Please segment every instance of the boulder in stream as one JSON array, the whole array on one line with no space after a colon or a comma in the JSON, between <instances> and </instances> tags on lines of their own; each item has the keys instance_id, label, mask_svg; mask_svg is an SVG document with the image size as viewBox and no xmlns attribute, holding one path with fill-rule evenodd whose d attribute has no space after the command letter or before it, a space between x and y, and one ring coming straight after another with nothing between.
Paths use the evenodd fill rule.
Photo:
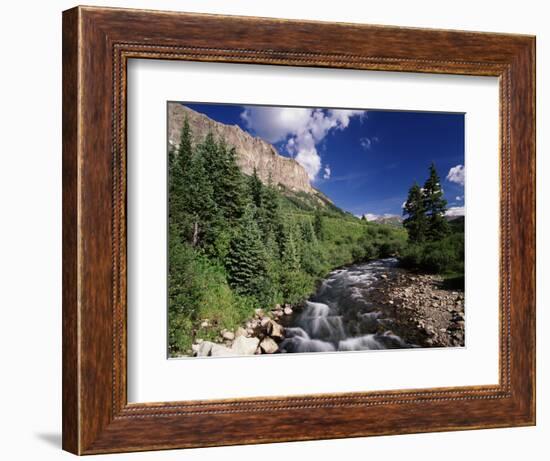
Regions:
<instances>
[{"instance_id":1,"label":"boulder in stream","mask_svg":"<svg viewBox=\"0 0 550 461\"><path fill-rule=\"evenodd\" d=\"M235 355L253 355L255 352L259 344L259 339L254 337L248 338L244 336L238 336L234 341L231 349Z\"/></svg>"},{"instance_id":2,"label":"boulder in stream","mask_svg":"<svg viewBox=\"0 0 550 461\"><path fill-rule=\"evenodd\" d=\"M269 337L265 337L260 343L260 347L264 353L268 354L272 354L278 351L278 346L276 342L271 338Z\"/></svg>"}]
</instances>

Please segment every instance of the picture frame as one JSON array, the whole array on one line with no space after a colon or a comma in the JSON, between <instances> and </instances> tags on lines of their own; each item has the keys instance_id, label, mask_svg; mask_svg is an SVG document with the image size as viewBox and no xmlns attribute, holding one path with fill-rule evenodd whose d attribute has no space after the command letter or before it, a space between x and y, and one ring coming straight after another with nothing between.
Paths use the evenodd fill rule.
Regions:
<instances>
[{"instance_id":1,"label":"picture frame","mask_svg":"<svg viewBox=\"0 0 550 461\"><path fill-rule=\"evenodd\" d=\"M350 437L535 425L535 38L531 36L348 24L89 7L77 7L63 12L63 449L76 454L87 454ZM142 403L127 403L127 229L126 224L127 66L129 59L171 60L462 75L499 77L500 176L499 385L408 389L401 390Z\"/></svg>"}]
</instances>

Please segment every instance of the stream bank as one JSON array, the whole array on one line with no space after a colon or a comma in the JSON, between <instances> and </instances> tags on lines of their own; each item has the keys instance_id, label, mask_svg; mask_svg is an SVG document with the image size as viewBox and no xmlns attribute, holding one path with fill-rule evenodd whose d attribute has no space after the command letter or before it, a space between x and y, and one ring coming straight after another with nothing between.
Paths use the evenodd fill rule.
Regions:
<instances>
[{"instance_id":1,"label":"stream bank","mask_svg":"<svg viewBox=\"0 0 550 461\"><path fill-rule=\"evenodd\" d=\"M199 341L193 345L193 356L228 356L283 353L350 351L428 347L464 347L464 295L462 291L445 290L441 276L413 273L399 267L396 258L387 258L352 265L333 270L320 284L316 292L301 306L278 305L271 311L256 310L254 317L234 332L222 331L217 342Z\"/></svg>"}]
</instances>

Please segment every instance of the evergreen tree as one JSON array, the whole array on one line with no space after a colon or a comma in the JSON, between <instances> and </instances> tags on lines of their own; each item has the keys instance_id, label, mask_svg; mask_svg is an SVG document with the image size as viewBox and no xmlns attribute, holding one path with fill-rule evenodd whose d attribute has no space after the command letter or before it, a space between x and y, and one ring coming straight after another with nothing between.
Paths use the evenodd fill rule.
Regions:
<instances>
[{"instance_id":1,"label":"evergreen tree","mask_svg":"<svg viewBox=\"0 0 550 461\"><path fill-rule=\"evenodd\" d=\"M213 135L210 131L203 141L197 147L197 156L202 158L205 177L204 181L208 182L212 200L214 206L207 210L203 214L206 225L202 245L208 255L212 258L222 260L228 252L232 228L242 213L242 190L239 177L235 175L236 165L232 165L230 155L226 145L222 140L217 144Z\"/></svg>"},{"instance_id":2,"label":"evergreen tree","mask_svg":"<svg viewBox=\"0 0 550 461\"><path fill-rule=\"evenodd\" d=\"M181 132L180 141L176 149L173 145L169 150L168 166L169 170L169 222L173 229L172 236L181 240L185 240L191 224L186 209L186 201L185 192L186 184L191 178L189 169L193 156L193 152L191 144L191 134L189 124L186 117Z\"/></svg>"},{"instance_id":3,"label":"evergreen tree","mask_svg":"<svg viewBox=\"0 0 550 461\"><path fill-rule=\"evenodd\" d=\"M306 220L302 222L301 227L301 232L303 241L308 244L317 244L317 238L312 224L310 220Z\"/></svg>"},{"instance_id":4,"label":"evergreen tree","mask_svg":"<svg viewBox=\"0 0 550 461\"><path fill-rule=\"evenodd\" d=\"M270 172L267 186L263 186L262 198L261 199L262 211L261 216L262 218L260 223L264 234L264 241L268 242L268 239L275 237L278 227L282 220L280 213L279 197L274 185L273 185L271 173Z\"/></svg>"},{"instance_id":5,"label":"evergreen tree","mask_svg":"<svg viewBox=\"0 0 550 461\"><path fill-rule=\"evenodd\" d=\"M223 185L221 180L224 167L224 163L219 147L216 143L212 132L210 130L203 141L196 146L197 154L201 156L203 160L203 164L205 168L206 177L211 184L213 191L213 197L218 205L221 191Z\"/></svg>"},{"instance_id":6,"label":"evergreen tree","mask_svg":"<svg viewBox=\"0 0 550 461\"><path fill-rule=\"evenodd\" d=\"M250 204L245 210L240 222L240 225L231 241L229 252L226 259L226 268L228 272L228 281L233 288L240 293L247 295L256 296L259 300L262 296L261 287L266 276L267 268L267 263L266 256L259 229L254 217L253 207Z\"/></svg>"},{"instance_id":7,"label":"evergreen tree","mask_svg":"<svg viewBox=\"0 0 550 461\"><path fill-rule=\"evenodd\" d=\"M282 260L284 267L285 271L289 271L291 272L300 270L300 260L299 245L296 238L297 234L292 227L286 231L284 248L283 253Z\"/></svg>"},{"instance_id":8,"label":"evergreen tree","mask_svg":"<svg viewBox=\"0 0 550 461\"><path fill-rule=\"evenodd\" d=\"M321 212L318 207L317 209L316 207L313 226L315 231L316 236L319 241L322 241L324 238L325 229L324 228L323 218Z\"/></svg>"},{"instance_id":9,"label":"evergreen tree","mask_svg":"<svg viewBox=\"0 0 550 461\"><path fill-rule=\"evenodd\" d=\"M301 259L299 242L296 240L299 234L293 227L285 229L285 237L281 262L281 266L280 284L285 302L294 302L299 299L303 289L301 282L303 278L301 271Z\"/></svg>"},{"instance_id":10,"label":"evergreen tree","mask_svg":"<svg viewBox=\"0 0 550 461\"><path fill-rule=\"evenodd\" d=\"M403 214L408 216L403 220L403 225L408 232L409 241L416 243L421 242L425 240L426 226L426 220L423 196L422 190L421 189L416 182L415 182L409 190L408 197L404 207Z\"/></svg>"},{"instance_id":11,"label":"evergreen tree","mask_svg":"<svg viewBox=\"0 0 550 461\"><path fill-rule=\"evenodd\" d=\"M427 223L426 236L428 240L440 240L449 234L449 227L445 215L447 202L443 197L443 193L440 182L434 163L432 163L429 169L430 174L424 185L423 192L423 204L427 219Z\"/></svg>"},{"instance_id":12,"label":"evergreen tree","mask_svg":"<svg viewBox=\"0 0 550 461\"><path fill-rule=\"evenodd\" d=\"M253 172L248 181L249 193L251 197L253 203L259 211L262 207L263 201L263 185L257 174L257 170L254 166Z\"/></svg>"},{"instance_id":13,"label":"evergreen tree","mask_svg":"<svg viewBox=\"0 0 550 461\"><path fill-rule=\"evenodd\" d=\"M183 177L182 192L182 200L187 217L190 224L187 229L186 240L194 246L198 246L207 247L212 244L215 239L216 235L215 229L218 218L218 210L214 198L214 190L208 174L208 170L202 153L199 149L193 156Z\"/></svg>"},{"instance_id":14,"label":"evergreen tree","mask_svg":"<svg viewBox=\"0 0 550 461\"><path fill-rule=\"evenodd\" d=\"M223 157L223 172L221 179L222 186L220 191L219 202L222 206L223 211L228 225L232 225L238 221L243 215L246 204L246 192L242 174L236 162L236 151L234 147L228 149L223 143L220 143L220 152Z\"/></svg>"},{"instance_id":15,"label":"evergreen tree","mask_svg":"<svg viewBox=\"0 0 550 461\"><path fill-rule=\"evenodd\" d=\"M182 170L185 170L188 163L189 163L192 156L192 139L190 127L187 116L185 118L184 123L181 131L180 138L180 142L177 149L177 155L179 166Z\"/></svg>"}]
</instances>

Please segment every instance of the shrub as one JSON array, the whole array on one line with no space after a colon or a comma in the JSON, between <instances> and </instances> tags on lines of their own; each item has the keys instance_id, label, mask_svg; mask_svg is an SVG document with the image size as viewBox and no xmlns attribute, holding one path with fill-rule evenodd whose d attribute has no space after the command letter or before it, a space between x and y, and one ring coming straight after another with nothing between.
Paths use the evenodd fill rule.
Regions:
<instances>
[{"instance_id":1,"label":"shrub","mask_svg":"<svg viewBox=\"0 0 550 461\"><path fill-rule=\"evenodd\" d=\"M401 255L401 264L406 267L419 269L435 273L463 273L464 269L464 238L463 234L451 234L443 239L436 241L413 244L409 244L403 251Z\"/></svg>"}]
</instances>

